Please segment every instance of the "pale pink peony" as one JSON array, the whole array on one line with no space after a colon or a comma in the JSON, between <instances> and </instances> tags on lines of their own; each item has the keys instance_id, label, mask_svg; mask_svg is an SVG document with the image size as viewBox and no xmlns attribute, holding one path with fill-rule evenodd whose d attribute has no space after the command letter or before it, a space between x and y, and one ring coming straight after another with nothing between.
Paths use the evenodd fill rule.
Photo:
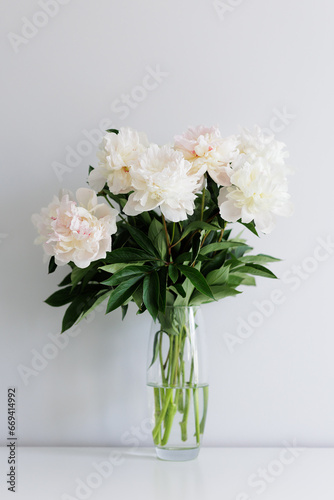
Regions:
<instances>
[{"instance_id":1,"label":"pale pink peony","mask_svg":"<svg viewBox=\"0 0 334 500\"><path fill-rule=\"evenodd\" d=\"M47 208L43 208L40 214L33 215L32 220L40 234L34 243L42 243L46 254L55 257L55 262L59 265L64 265L72 261L77 267L86 268L91 262L105 257L107 251L111 251L111 235L116 232L116 217L118 212L105 204L98 204L95 192L87 188L79 188L76 193L77 202L73 201L71 193L62 194L59 199L56 195Z\"/></svg>"},{"instance_id":2,"label":"pale pink peony","mask_svg":"<svg viewBox=\"0 0 334 500\"><path fill-rule=\"evenodd\" d=\"M219 129L215 127L196 126L198 127L191 127L182 135L174 137L175 142L174 145L175 149L182 152L186 160L192 163L192 168L191 173L197 173L202 169L206 170L212 179L219 185L228 186L230 183L229 175L231 162L238 156L238 141L235 135L222 139Z\"/></svg>"}]
</instances>

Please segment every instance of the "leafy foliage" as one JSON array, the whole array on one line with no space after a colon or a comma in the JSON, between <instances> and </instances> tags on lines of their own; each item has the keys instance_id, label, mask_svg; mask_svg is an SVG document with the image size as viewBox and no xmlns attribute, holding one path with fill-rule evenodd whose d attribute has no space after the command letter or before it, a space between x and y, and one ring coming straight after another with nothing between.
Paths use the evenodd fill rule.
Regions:
<instances>
[{"instance_id":1,"label":"leafy foliage","mask_svg":"<svg viewBox=\"0 0 334 500\"><path fill-rule=\"evenodd\" d=\"M250 253L252 249L242 237L231 237L231 228L227 228L227 222L220 217L217 199L219 192L217 185L209 178L207 186L196 198L194 214L186 220L175 223L166 221L160 213L153 211L142 213L135 217L122 215L117 225L117 233L112 236L112 251L107 253L106 258L93 262L87 268L81 269L70 262L70 272L59 285L59 289L47 299L46 303L54 307L67 306L63 321L62 332L89 314L100 304L107 300L106 313L121 307L123 319L126 314L129 302L133 302L137 305L139 314L147 310L154 319L165 312L166 305L197 305L214 301L241 293L240 286L255 286L255 277L277 278L271 271L263 265L280 260L264 254L254 255ZM113 195L106 184L100 194L111 204L122 210L128 198L128 194ZM256 226L252 223L241 224L257 236ZM57 267L52 257L49 266L49 273L54 272ZM118 130L110 129L109 132L118 134Z\"/></svg>"},{"instance_id":2,"label":"leafy foliage","mask_svg":"<svg viewBox=\"0 0 334 500\"><path fill-rule=\"evenodd\" d=\"M57 268L57 264L55 262L55 258L53 255L50 259L48 268L48 272L49 274L53 273L56 269Z\"/></svg>"}]
</instances>

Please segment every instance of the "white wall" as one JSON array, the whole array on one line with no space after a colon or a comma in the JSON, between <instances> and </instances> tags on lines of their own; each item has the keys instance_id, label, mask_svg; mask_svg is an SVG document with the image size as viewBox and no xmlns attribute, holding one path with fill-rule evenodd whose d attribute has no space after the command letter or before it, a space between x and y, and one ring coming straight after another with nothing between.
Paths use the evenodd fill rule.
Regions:
<instances>
[{"instance_id":1,"label":"white wall","mask_svg":"<svg viewBox=\"0 0 334 500\"><path fill-rule=\"evenodd\" d=\"M76 160L78 165L67 170L60 182L54 171L55 161L65 165L66 148L80 149L84 130L96 129L103 118L109 118L114 127L129 126L146 131L153 142L166 143L191 124L219 124L223 134L235 133L240 125L277 128L277 137L287 143L295 173L290 183L296 212L290 220L280 220L274 233L259 240L250 237L257 251L285 259L274 267L281 281L258 280L258 286L239 297L204 306L211 360L211 394L205 441L206 445L278 445L295 438L302 445L334 445L334 377L333 296L334 246L319 251L319 239L333 238L333 77L333 1L255 0L222 0L219 17L212 0L118 1L65 0L53 17L40 16L42 2L2 0L0 9L2 78L1 105L2 159L0 229L1 288L0 391L0 445L7 437L5 413L7 388L14 385L18 388L18 434L21 445L124 444L124 433L131 437L146 416L145 360L149 326L149 316L136 317L134 308L122 324L119 310L105 317L101 311L91 323L81 323L79 334L51 360L23 382L17 367L31 367L36 351L41 354L59 329L63 312L42 303L65 274L65 268L48 277L40 248L34 247L35 230L30 221L31 214L46 206L60 187L75 188L85 185L88 163L96 165L95 146ZM155 83L147 77L150 68L163 71L159 82L132 108L120 109L122 94L144 95L135 87ZM237 335L241 320L259 321L230 353L223 334ZM254 314L256 301L270 300L273 289L281 290L281 304L272 306L269 317ZM30 33L23 18L45 25ZM22 28L30 38L7 37L10 32L21 36ZM283 121L276 116L287 114Z\"/></svg>"}]
</instances>

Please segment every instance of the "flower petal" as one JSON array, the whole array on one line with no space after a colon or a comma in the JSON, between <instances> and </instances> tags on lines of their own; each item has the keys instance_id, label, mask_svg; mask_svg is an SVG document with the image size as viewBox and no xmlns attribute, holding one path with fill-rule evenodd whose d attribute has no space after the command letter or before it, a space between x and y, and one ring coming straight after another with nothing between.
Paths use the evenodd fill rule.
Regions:
<instances>
[{"instance_id":1,"label":"flower petal","mask_svg":"<svg viewBox=\"0 0 334 500\"><path fill-rule=\"evenodd\" d=\"M241 218L241 209L234 204L233 201L228 199L228 192L226 188L221 188L218 199L218 205L220 209L220 214L223 219L229 222L235 222Z\"/></svg>"},{"instance_id":2,"label":"flower petal","mask_svg":"<svg viewBox=\"0 0 334 500\"><path fill-rule=\"evenodd\" d=\"M106 177L104 174L102 169L98 168L92 170L89 175L88 178L88 182L91 188L98 192L102 190L106 182Z\"/></svg>"}]
</instances>

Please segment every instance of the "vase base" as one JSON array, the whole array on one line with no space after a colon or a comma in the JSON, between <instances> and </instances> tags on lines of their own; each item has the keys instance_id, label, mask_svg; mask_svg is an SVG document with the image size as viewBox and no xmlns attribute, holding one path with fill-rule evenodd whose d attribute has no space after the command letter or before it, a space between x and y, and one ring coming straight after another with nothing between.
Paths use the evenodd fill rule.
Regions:
<instances>
[{"instance_id":1,"label":"vase base","mask_svg":"<svg viewBox=\"0 0 334 500\"><path fill-rule=\"evenodd\" d=\"M162 460L169 461L186 461L195 459L198 456L200 448L199 447L191 448L162 448L156 447L156 453L158 458Z\"/></svg>"}]
</instances>

